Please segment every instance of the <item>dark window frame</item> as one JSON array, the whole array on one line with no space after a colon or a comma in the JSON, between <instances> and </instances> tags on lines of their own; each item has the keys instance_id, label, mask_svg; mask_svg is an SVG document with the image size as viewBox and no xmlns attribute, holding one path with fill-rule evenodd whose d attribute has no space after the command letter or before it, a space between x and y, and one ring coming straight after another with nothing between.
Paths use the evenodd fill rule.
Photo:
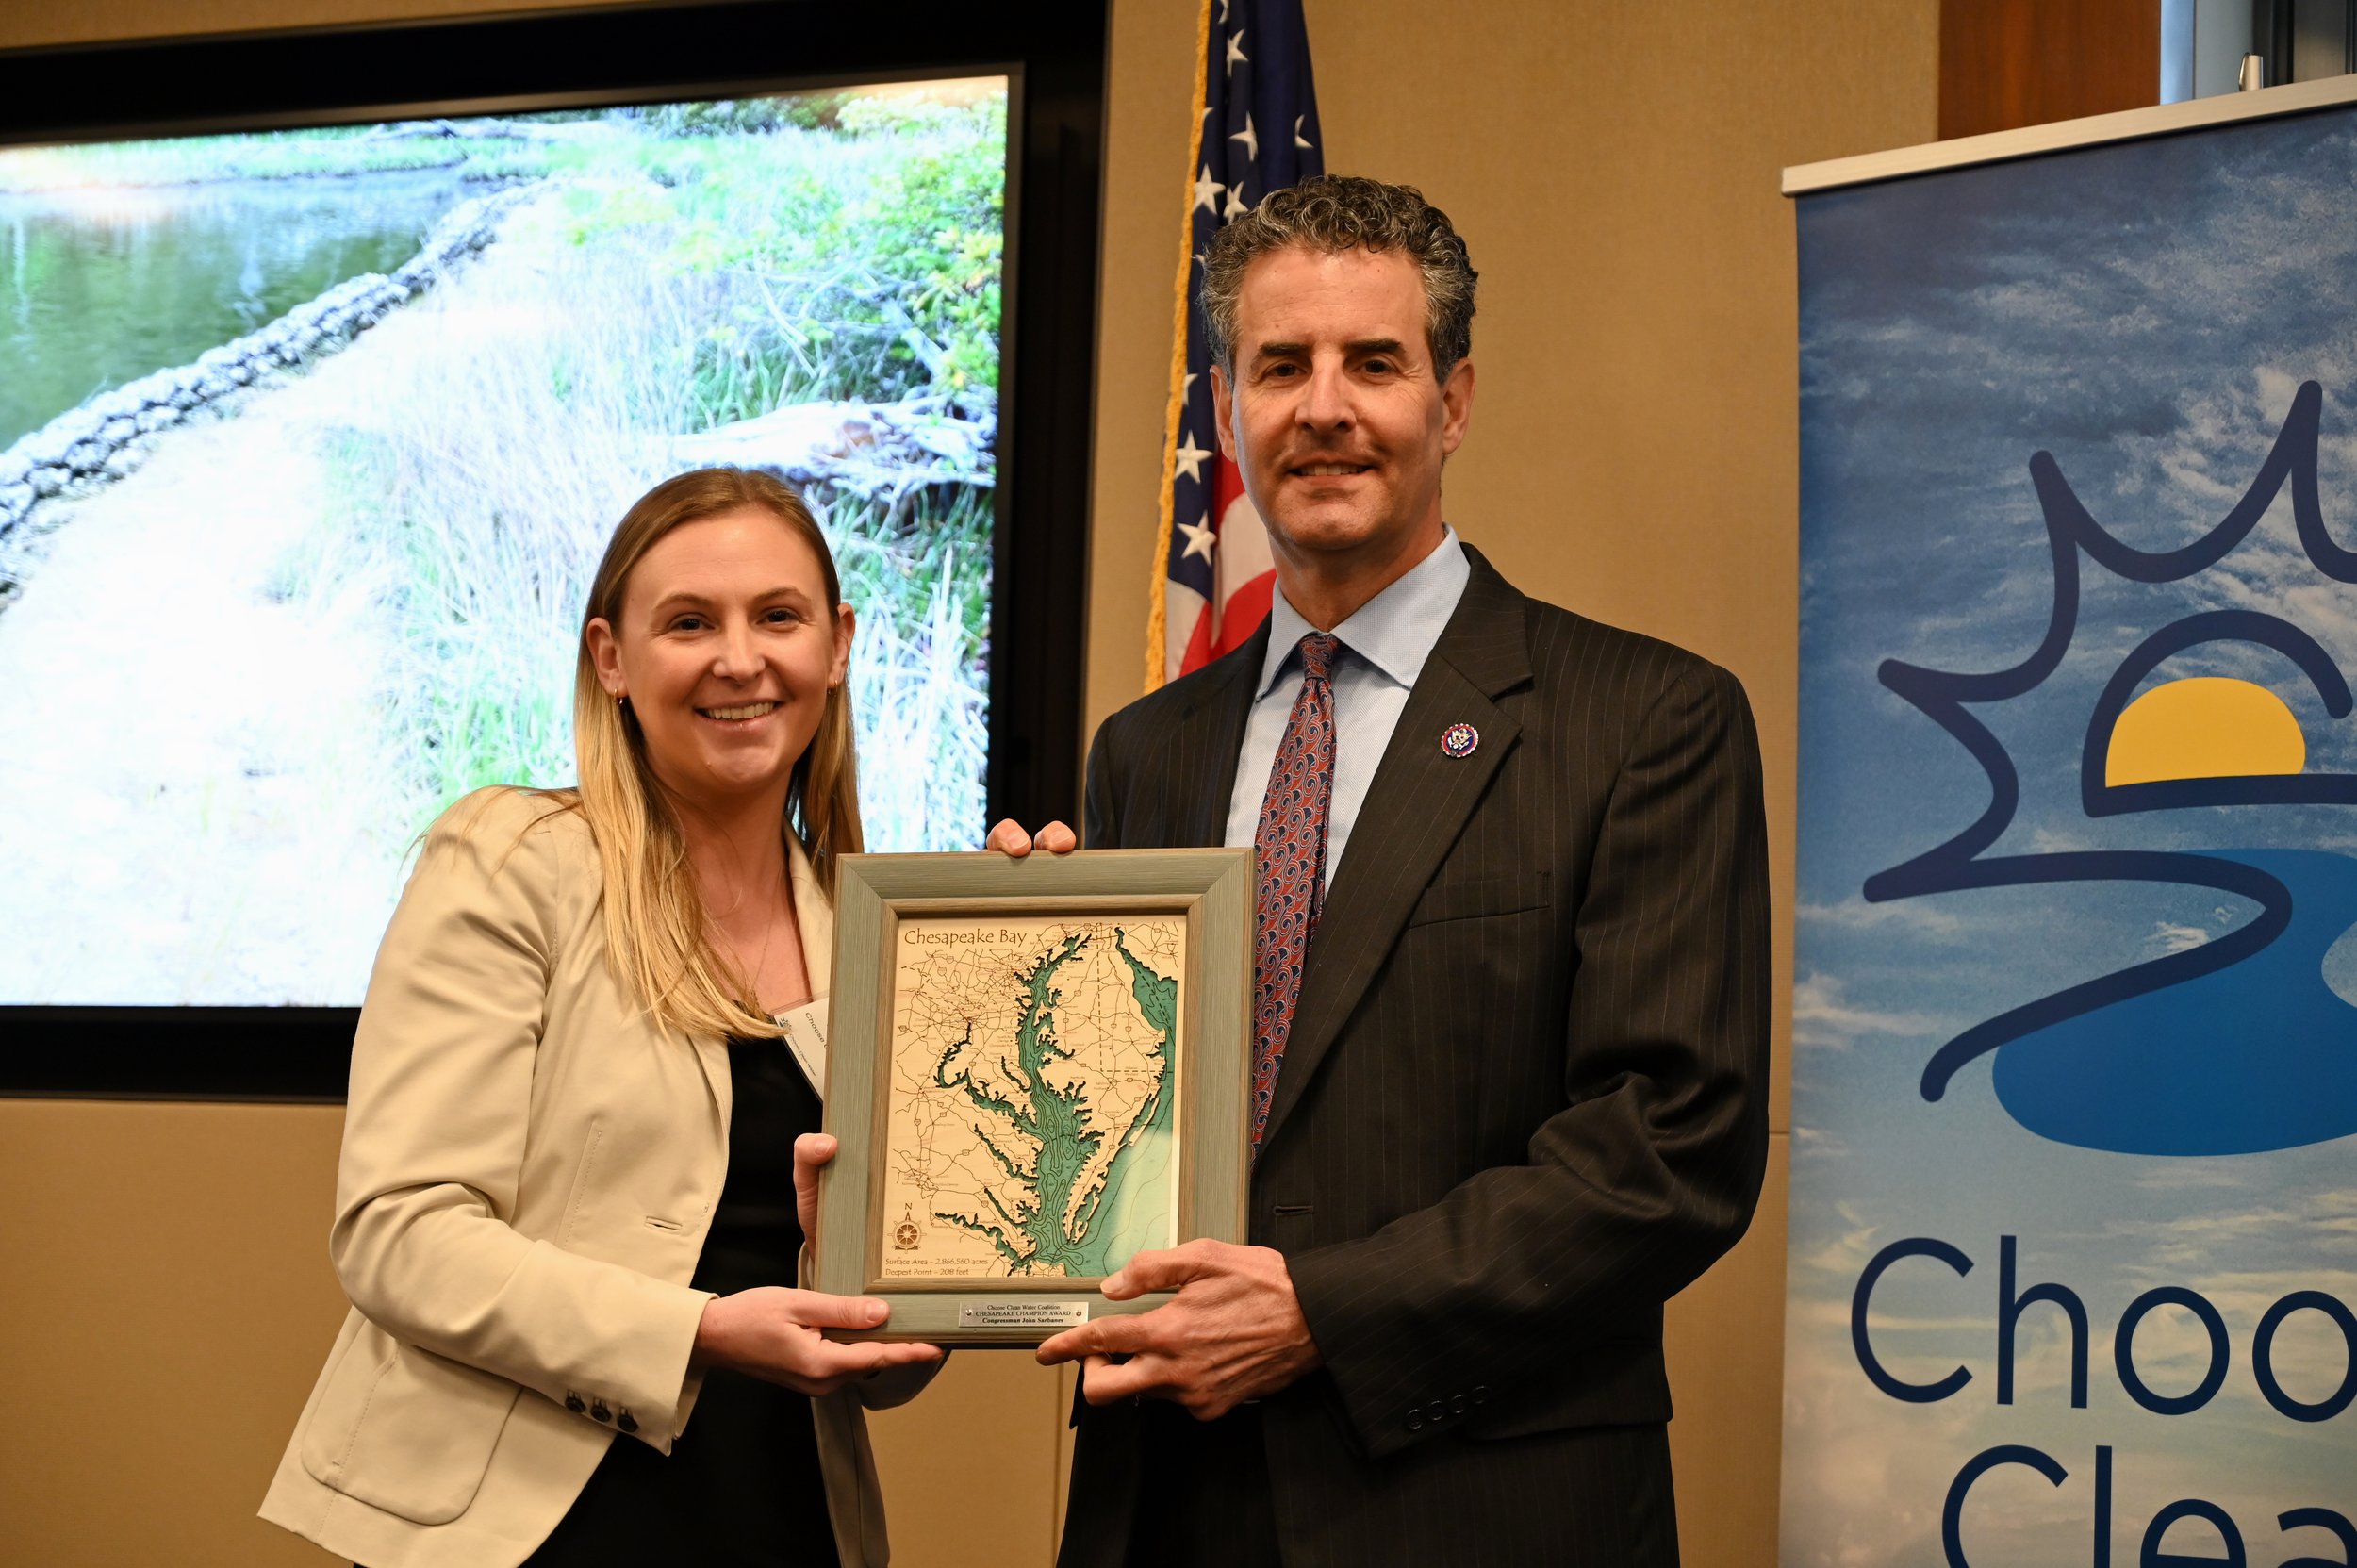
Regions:
<instances>
[{"instance_id":1,"label":"dark window frame","mask_svg":"<svg viewBox=\"0 0 2357 1568\"><path fill-rule=\"evenodd\" d=\"M630 101L997 72L1012 77L999 477L991 631L991 707L985 791L989 819L1077 820L1108 19L1105 0L987 7L908 0L890 14L800 0L622 7L0 52L0 144L134 138L460 110L489 112L569 102ZM333 1103L343 1099L355 1008L0 1007L0 1097Z\"/></svg>"}]
</instances>

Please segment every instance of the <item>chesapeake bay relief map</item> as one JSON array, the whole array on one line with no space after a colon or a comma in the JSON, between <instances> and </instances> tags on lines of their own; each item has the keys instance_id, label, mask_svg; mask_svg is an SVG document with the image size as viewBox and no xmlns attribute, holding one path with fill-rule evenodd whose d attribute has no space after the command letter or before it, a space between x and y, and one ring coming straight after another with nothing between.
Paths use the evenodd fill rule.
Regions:
<instances>
[{"instance_id":1,"label":"chesapeake bay relief map","mask_svg":"<svg viewBox=\"0 0 2357 1568\"><path fill-rule=\"evenodd\" d=\"M1184 916L1153 914L1102 918L903 917L895 935L897 967L885 1139L881 1271L883 1279L1104 1277L1139 1250L1170 1246L1177 1239L1179 985L1187 950Z\"/></svg>"}]
</instances>

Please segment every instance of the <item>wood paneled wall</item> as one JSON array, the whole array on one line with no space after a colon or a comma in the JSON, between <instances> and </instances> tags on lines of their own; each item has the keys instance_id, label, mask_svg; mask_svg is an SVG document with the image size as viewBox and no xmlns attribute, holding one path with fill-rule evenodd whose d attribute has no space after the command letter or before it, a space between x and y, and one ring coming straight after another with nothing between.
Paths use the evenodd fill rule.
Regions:
<instances>
[{"instance_id":1,"label":"wood paneled wall","mask_svg":"<svg viewBox=\"0 0 2357 1568\"><path fill-rule=\"evenodd\" d=\"M1938 137L1944 140L2155 105L2160 101L2160 0L1941 0L1939 12Z\"/></svg>"}]
</instances>

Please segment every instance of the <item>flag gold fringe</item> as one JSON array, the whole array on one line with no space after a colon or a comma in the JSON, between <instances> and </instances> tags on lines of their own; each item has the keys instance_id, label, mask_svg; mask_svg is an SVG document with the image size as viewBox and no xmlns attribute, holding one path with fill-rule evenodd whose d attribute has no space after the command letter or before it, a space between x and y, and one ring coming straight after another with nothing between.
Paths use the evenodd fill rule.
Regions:
<instances>
[{"instance_id":1,"label":"flag gold fringe","mask_svg":"<svg viewBox=\"0 0 2357 1568\"><path fill-rule=\"evenodd\" d=\"M1168 560L1174 523L1174 498L1177 454L1185 405L1192 251L1192 216L1195 204L1195 186L1201 155L1208 81L1208 54L1211 36L1212 0L1204 0L1199 12L1192 117L1174 312L1174 337L1165 415L1165 436L1162 466L1157 542L1154 552L1143 691L1151 692L1166 683Z\"/></svg>"}]
</instances>

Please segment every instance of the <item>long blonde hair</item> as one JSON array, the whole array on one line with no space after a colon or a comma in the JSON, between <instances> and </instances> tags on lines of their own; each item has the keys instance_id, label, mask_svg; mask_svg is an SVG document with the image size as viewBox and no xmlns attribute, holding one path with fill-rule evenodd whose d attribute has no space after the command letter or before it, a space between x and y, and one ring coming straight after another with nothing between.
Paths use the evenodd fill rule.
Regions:
<instances>
[{"instance_id":1,"label":"long blonde hair","mask_svg":"<svg viewBox=\"0 0 2357 1568\"><path fill-rule=\"evenodd\" d=\"M618 627L629 574L655 542L683 524L750 506L772 514L810 546L822 569L829 632L839 635L840 580L831 552L810 510L788 486L761 472L716 467L685 472L658 484L632 506L618 526L592 581L577 656L574 711L579 807L597 844L603 875L603 922L614 973L660 1024L693 1034L757 1036L782 1032L760 1009L749 979L716 950L677 812L650 766L640 724L601 685L586 630L596 618ZM838 857L862 851L864 839L857 801L855 741L848 681L830 689L814 737L793 767L781 829L801 843L820 886L832 897Z\"/></svg>"}]
</instances>

